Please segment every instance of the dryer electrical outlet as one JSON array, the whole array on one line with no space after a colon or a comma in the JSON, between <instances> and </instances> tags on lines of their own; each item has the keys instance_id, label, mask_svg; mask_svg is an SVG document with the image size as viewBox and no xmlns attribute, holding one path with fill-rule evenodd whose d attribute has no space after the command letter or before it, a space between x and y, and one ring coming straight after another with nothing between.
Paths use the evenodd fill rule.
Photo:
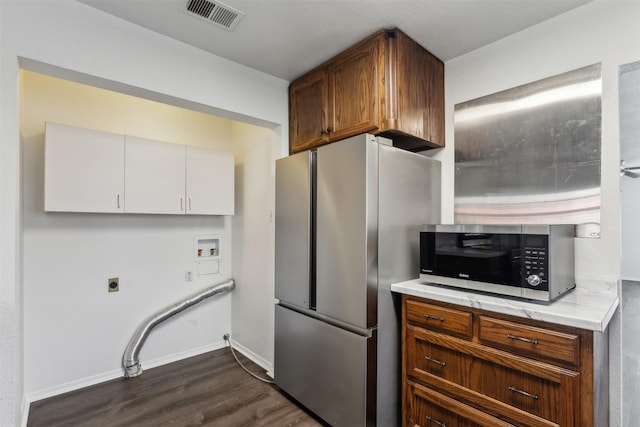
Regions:
<instances>
[{"instance_id":1,"label":"dryer electrical outlet","mask_svg":"<svg viewBox=\"0 0 640 427\"><path fill-rule=\"evenodd\" d=\"M119 278L117 277L113 278L109 278L108 281L108 292L118 292L119 290Z\"/></svg>"}]
</instances>

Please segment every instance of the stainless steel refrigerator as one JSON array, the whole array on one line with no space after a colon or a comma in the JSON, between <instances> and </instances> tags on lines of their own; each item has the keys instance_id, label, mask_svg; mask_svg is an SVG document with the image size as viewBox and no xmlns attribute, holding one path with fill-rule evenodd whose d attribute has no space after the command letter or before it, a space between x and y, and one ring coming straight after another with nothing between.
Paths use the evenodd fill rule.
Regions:
<instances>
[{"instance_id":1,"label":"stainless steel refrigerator","mask_svg":"<svg viewBox=\"0 0 640 427\"><path fill-rule=\"evenodd\" d=\"M390 291L391 283L412 279L419 276L419 232L422 224L440 222L440 163L427 157L392 147L389 140L364 134L318 148L316 152L305 151L276 161L275 297L280 301L275 308L275 340L274 373L276 385L332 426L377 426L384 427L400 425L400 302Z\"/></svg>"}]
</instances>

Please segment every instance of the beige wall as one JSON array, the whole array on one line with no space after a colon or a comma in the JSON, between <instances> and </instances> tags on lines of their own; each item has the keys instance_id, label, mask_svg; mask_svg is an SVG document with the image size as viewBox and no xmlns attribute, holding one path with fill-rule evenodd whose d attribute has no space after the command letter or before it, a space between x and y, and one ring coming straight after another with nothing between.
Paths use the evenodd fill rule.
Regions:
<instances>
[{"instance_id":1,"label":"beige wall","mask_svg":"<svg viewBox=\"0 0 640 427\"><path fill-rule=\"evenodd\" d=\"M24 139L44 133L44 121L51 121L76 126L188 145L201 146L231 151L231 120L221 118L111 91L77 83L29 71L22 70L23 103L28 109L23 111L21 119L21 131Z\"/></svg>"}]
</instances>

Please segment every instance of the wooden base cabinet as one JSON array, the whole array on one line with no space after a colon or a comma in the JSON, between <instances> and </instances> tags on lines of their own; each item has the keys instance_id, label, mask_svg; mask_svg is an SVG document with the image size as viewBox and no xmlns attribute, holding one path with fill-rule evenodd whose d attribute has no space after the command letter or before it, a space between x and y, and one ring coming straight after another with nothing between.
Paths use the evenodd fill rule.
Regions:
<instances>
[{"instance_id":1,"label":"wooden base cabinet","mask_svg":"<svg viewBox=\"0 0 640 427\"><path fill-rule=\"evenodd\" d=\"M602 426L608 424L608 417L607 346L608 340L606 334L558 325L533 321L481 310L442 303L403 295L403 417L406 426L503 426L539 427Z\"/></svg>"},{"instance_id":2,"label":"wooden base cabinet","mask_svg":"<svg viewBox=\"0 0 640 427\"><path fill-rule=\"evenodd\" d=\"M413 151L444 147L444 66L442 62L399 30L381 30L292 82L289 89L290 153L298 152L367 132L393 139L394 145Z\"/></svg>"}]
</instances>

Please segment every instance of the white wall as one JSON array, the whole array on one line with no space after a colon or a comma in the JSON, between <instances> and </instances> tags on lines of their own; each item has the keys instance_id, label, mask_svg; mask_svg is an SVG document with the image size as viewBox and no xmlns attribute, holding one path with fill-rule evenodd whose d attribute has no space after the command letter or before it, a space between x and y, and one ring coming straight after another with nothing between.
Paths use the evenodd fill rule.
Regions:
<instances>
[{"instance_id":1,"label":"white wall","mask_svg":"<svg viewBox=\"0 0 640 427\"><path fill-rule=\"evenodd\" d=\"M232 324L234 344L243 349L245 355L249 356L268 371L272 371L274 346L274 202L275 186L274 159L281 157L278 143L271 132L262 128L234 122L233 131L236 166L236 214L233 218L233 264L234 278L238 285L232 297Z\"/></svg>"},{"instance_id":2,"label":"white wall","mask_svg":"<svg viewBox=\"0 0 640 427\"><path fill-rule=\"evenodd\" d=\"M640 265L638 253L638 242L640 238L640 221L638 221L638 214L640 211L640 179L634 179L624 176L621 180L621 227L624 231L621 237L622 241L621 254L621 278L625 280L636 281L640 282ZM635 140L634 144L639 144Z\"/></svg>"},{"instance_id":3,"label":"white wall","mask_svg":"<svg viewBox=\"0 0 640 427\"><path fill-rule=\"evenodd\" d=\"M0 66L0 342L0 385L2 389L0 408L0 424L14 425L20 422L21 401L23 396L22 359L22 250L20 167L19 100L18 85L20 64L31 69L124 92L273 128L284 151L287 139L287 82L206 53L106 14L76 1L0 2L0 46L2 55ZM101 226L115 228L108 245L113 248L129 226L141 230L140 239L145 232L151 239L153 229L162 229L166 226L181 227L168 218L130 218L128 225L110 217L92 216L79 226ZM89 259L85 257L74 271L51 270L70 277L81 272L84 279L102 281L105 273L97 257ZM94 233L79 233L77 221L55 217L77 240L85 239L87 247L93 247L97 240ZM133 272L133 267L125 266L125 254L113 253L104 254L98 249L96 255L108 255L120 269ZM159 340L154 343L150 337L149 352L163 354L175 350ZM128 276L131 292L135 289L133 284L143 280L164 281L163 277L142 275L138 277ZM103 306L101 313L105 316L118 316L117 304ZM105 324L94 336L95 341L114 332ZM165 239L154 240L153 244L164 245L183 237L169 236ZM58 370L72 369L76 360L68 359ZM170 300L172 290L163 287L157 293ZM92 298L93 287L88 284L81 298ZM61 243L51 234L45 246ZM130 262L140 262L139 254L134 248ZM164 254L156 258L160 264L166 259ZM189 227L197 228L202 225L190 223ZM103 299L101 290L94 298ZM145 253L143 263L151 262ZM98 269L93 279L92 267ZM85 313L78 313L78 320Z\"/></svg>"},{"instance_id":4,"label":"white wall","mask_svg":"<svg viewBox=\"0 0 640 427\"><path fill-rule=\"evenodd\" d=\"M614 281L618 280L620 271L619 169L618 98L618 65L640 59L640 3L595 1L531 28L445 63L447 147L435 156L443 161L443 220L453 221L454 138L453 113L455 104L601 61L603 78L602 111L602 149L601 184L602 196L601 219L601 239L576 239L576 276L603 278ZM620 426L620 336L618 319L614 319L611 326L611 378L613 383L611 393L611 426Z\"/></svg>"},{"instance_id":5,"label":"white wall","mask_svg":"<svg viewBox=\"0 0 640 427\"><path fill-rule=\"evenodd\" d=\"M638 260L638 242L640 238L640 223L637 219L640 211L640 179L623 176L621 180L621 227L624 231L621 236L621 278L625 280L640 281L640 264ZM638 140L640 136L639 118L640 96L640 62L635 62L624 67L621 78L624 82L625 97L621 102L621 108L625 109L626 116L621 124L621 149L621 158L628 167L640 167L640 144Z\"/></svg>"},{"instance_id":6,"label":"white wall","mask_svg":"<svg viewBox=\"0 0 640 427\"><path fill-rule=\"evenodd\" d=\"M99 215L44 212L44 123L51 121L188 145L195 145L227 151L232 147L232 121L23 70L21 89L21 133L23 148L23 198L24 386L27 399L32 401L122 375L121 360L123 351L136 328L146 317L207 286L215 284L231 276L231 227L229 218L205 216L141 215ZM153 332L139 355L144 368L224 346L222 335L231 329L230 296L215 298L167 322ZM191 282L185 282L185 271L197 271L194 255L194 236L217 234L221 239L221 274L197 278ZM107 279L111 277L120 277L119 293L107 293Z\"/></svg>"}]
</instances>

